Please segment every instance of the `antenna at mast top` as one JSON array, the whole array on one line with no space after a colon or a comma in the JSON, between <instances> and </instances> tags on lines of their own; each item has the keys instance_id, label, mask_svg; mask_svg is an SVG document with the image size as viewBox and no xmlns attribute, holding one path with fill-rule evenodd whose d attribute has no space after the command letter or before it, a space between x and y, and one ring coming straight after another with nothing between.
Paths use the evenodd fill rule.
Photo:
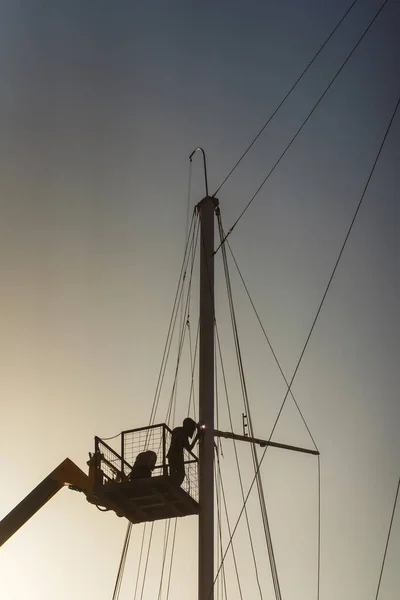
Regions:
<instances>
[{"instance_id":1,"label":"antenna at mast top","mask_svg":"<svg viewBox=\"0 0 400 600\"><path fill-rule=\"evenodd\" d=\"M203 155L204 172L205 182L205 186L206 196L208 196L208 183L207 174L206 155L204 149L200 147L198 147L189 155L189 159L192 163L192 158L194 154L198 151L201 151Z\"/></svg>"}]
</instances>

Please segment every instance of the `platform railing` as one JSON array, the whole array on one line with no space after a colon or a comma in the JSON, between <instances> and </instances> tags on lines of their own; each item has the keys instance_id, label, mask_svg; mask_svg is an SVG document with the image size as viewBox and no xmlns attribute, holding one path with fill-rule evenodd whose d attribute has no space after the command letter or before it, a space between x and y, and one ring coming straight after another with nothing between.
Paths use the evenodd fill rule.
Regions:
<instances>
[{"instance_id":1,"label":"platform railing","mask_svg":"<svg viewBox=\"0 0 400 600\"><path fill-rule=\"evenodd\" d=\"M125 464L121 468L125 475L129 474L126 465L134 464L137 455L142 452L150 450L156 453L157 457L156 465L153 472L153 476L158 476L162 475L167 476L169 472L167 454L171 442L172 430L165 424L158 424L150 426L126 430L121 433L121 460ZM189 452L185 448L184 455L185 471L186 475L181 487L194 499L198 502L198 458L193 452Z\"/></svg>"},{"instance_id":2,"label":"platform railing","mask_svg":"<svg viewBox=\"0 0 400 600\"><path fill-rule=\"evenodd\" d=\"M108 482L120 482L126 479L125 473L129 473L132 468L115 450L100 438L96 436L95 439L95 455L97 462L97 484L103 485Z\"/></svg>"}]
</instances>

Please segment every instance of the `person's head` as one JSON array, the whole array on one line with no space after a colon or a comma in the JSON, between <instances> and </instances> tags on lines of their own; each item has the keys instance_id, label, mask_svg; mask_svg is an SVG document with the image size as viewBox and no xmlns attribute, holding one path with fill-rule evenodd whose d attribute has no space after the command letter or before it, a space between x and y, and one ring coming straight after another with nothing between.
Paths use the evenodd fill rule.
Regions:
<instances>
[{"instance_id":1,"label":"person's head","mask_svg":"<svg viewBox=\"0 0 400 600\"><path fill-rule=\"evenodd\" d=\"M193 419L189 418L185 418L183 421L183 428L186 434L190 437L192 437L196 429L197 425Z\"/></svg>"}]
</instances>

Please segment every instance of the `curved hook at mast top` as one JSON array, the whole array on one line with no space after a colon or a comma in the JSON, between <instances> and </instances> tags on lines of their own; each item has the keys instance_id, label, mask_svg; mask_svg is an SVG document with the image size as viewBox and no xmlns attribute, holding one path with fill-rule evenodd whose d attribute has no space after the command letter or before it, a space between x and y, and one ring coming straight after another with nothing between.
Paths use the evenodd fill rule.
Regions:
<instances>
[{"instance_id":1,"label":"curved hook at mast top","mask_svg":"<svg viewBox=\"0 0 400 600\"><path fill-rule=\"evenodd\" d=\"M189 158L190 162L192 162L192 158L196 151L201 151L203 155L204 171L205 183L206 195L208 198L208 185L207 172L206 157L204 149L200 147L198 147L190 154Z\"/></svg>"}]
</instances>

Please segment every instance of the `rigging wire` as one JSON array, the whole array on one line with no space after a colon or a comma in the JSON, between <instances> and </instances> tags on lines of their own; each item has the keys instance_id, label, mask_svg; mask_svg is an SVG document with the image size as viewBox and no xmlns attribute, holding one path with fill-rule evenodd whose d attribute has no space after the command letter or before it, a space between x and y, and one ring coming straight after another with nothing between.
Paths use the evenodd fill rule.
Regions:
<instances>
[{"instance_id":1,"label":"rigging wire","mask_svg":"<svg viewBox=\"0 0 400 600\"><path fill-rule=\"evenodd\" d=\"M158 600L161 600L162 588L162 583L163 583L165 563L166 563L167 550L169 539L170 526L171 520L169 519L165 521L164 540L163 554L162 567L161 571L160 582L158 596Z\"/></svg>"},{"instance_id":2,"label":"rigging wire","mask_svg":"<svg viewBox=\"0 0 400 600\"><path fill-rule=\"evenodd\" d=\"M226 284L232 326L238 366L241 384L244 406L248 419L249 430L251 437L254 437L254 432L248 395L238 331L229 271L225 245L222 245L222 250L223 262ZM256 446L253 442L251 446L252 457L254 469L257 474L256 480L262 520L267 547L275 595L277 600L282 598L272 539L267 511L265 497L261 475L258 467L259 461ZM218 227L221 241L223 240L224 235L221 218L220 211L217 210Z\"/></svg>"},{"instance_id":3,"label":"rigging wire","mask_svg":"<svg viewBox=\"0 0 400 600\"><path fill-rule=\"evenodd\" d=\"M118 600L120 593L122 582L126 561L128 551L132 528L132 523L129 523L127 529L125 537L117 576L113 593L112 600Z\"/></svg>"},{"instance_id":4,"label":"rigging wire","mask_svg":"<svg viewBox=\"0 0 400 600\"><path fill-rule=\"evenodd\" d=\"M393 522L397 503L399 493L400 485L400 479L399 479L392 512L389 528L388 534L385 546L385 548L381 568L378 584L375 600L378 600L381 582L388 548L391 532Z\"/></svg>"},{"instance_id":5,"label":"rigging wire","mask_svg":"<svg viewBox=\"0 0 400 600\"><path fill-rule=\"evenodd\" d=\"M216 335L222 374L224 385L225 394L231 431L233 432L233 424L231 411L228 394L225 370L222 358L221 346L217 324L216 325ZM254 547L250 526L247 508L247 505L245 508L245 516L249 538L256 578L261 600L263 600L263 596L259 576ZM236 442L234 438L233 441L234 451L242 499L244 503L245 499L243 481L239 461ZM217 442L221 443L221 439L219 437Z\"/></svg>"},{"instance_id":6,"label":"rigging wire","mask_svg":"<svg viewBox=\"0 0 400 600\"><path fill-rule=\"evenodd\" d=\"M143 594L146 582L146 577L148 565L151 546L152 539L153 535L154 525L154 520L151 524L150 535L147 553L145 567L143 577L140 599L141 600L143 599Z\"/></svg>"},{"instance_id":7,"label":"rigging wire","mask_svg":"<svg viewBox=\"0 0 400 600\"><path fill-rule=\"evenodd\" d=\"M187 200L186 223L186 228L185 239L187 239L189 234L189 224L190 208L191 200L192 178L192 161L190 158L189 165L188 185L187 194ZM176 384L174 388L174 395L172 415L172 427L175 423L176 403L178 392L178 380L176 380ZM180 307L180 330L182 330L185 317L184 312L184 304L181 298ZM187 310L188 314L187 318L187 322L189 322L190 302L190 295ZM188 295L191 289L189 284L189 288ZM192 246L192 255L194 251Z\"/></svg>"},{"instance_id":8,"label":"rigging wire","mask_svg":"<svg viewBox=\"0 0 400 600\"><path fill-rule=\"evenodd\" d=\"M275 421L268 440L270 441L275 430L294 380L314 329L331 284L342 256L349 237L360 209L371 179L392 125L400 103L400 97L399 97L391 117L365 185L360 199L341 248L318 309L305 343L296 366L295 370ZM261 457L258 469L253 478L241 510L238 517L234 528L232 532L232 540L242 516L249 497L255 483L257 475L269 446L266 446ZM231 538L225 550L221 564L214 579L214 585L217 578L232 541Z\"/></svg>"},{"instance_id":9,"label":"rigging wire","mask_svg":"<svg viewBox=\"0 0 400 600\"><path fill-rule=\"evenodd\" d=\"M152 425L155 419L161 393L161 389L165 374L168 359L171 347L173 335L185 282L187 265L189 261L190 255L189 251L192 235L196 227L197 220L195 211L193 211L192 220L189 228L189 217L191 188L192 168L190 163L189 169L187 211L187 239L179 277L177 289L174 301L165 344L154 397L150 415L149 424ZM128 523L127 529L113 595L113 600L117 600L119 596L124 571L131 533L132 523ZM146 524L145 522L142 538L139 561L138 575L136 581L134 596L134 600L136 600L140 568L143 554L144 542L146 530ZM146 575L148 558L151 544L154 523L152 523L147 555L147 558L141 595L142 598ZM114 436L106 439L113 439L118 436Z\"/></svg>"},{"instance_id":10,"label":"rigging wire","mask_svg":"<svg viewBox=\"0 0 400 600\"><path fill-rule=\"evenodd\" d=\"M165 345L154 398L150 418L150 425L154 424L156 414L161 394L161 390L165 375L168 360L177 319L184 286L190 253L189 251L196 228L197 221L195 218L195 213L193 213L192 221L186 245L184 258L178 283L178 286L174 302ZM150 537L148 541L147 558L141 595L142 598L147 568L147 563L152 541L154 523L153 521L151 529ZM142 561L144 548L144 538L145 530L144 528L139 560L139 569ZM174 391L171 394L169 409L169 416L172 409L172 405L174 396ZM138 586L139 570L138 575L136 582L134 600L136 600L137 586ZM177 370L174 383L174 390L177 375Z\"/></svg>"},{"instance_id":11,"label":"rigging wire","mask_svg":"<svg viewBox=\"0 0 400 600\"><path fill-rule=\"evenodd\" d=\"M229 240L227 240L227 244L231 254L233 260L243 285L252 307L259 324L270 349L276 364L278 368L288 389L289 387L289 383L285 375L282 367L276 353L273 348L264 326L259 315L239 267L236 259L233 253ZM313 444L316 450L318 451L318 447L297 401L291 389L290 394L293 400L301 418L305 426Z\"/></svg>"},{"instance_id":12,"label":"rigging wire","mask_svg":"<svg viewBox=\"0 0 400 600\"><path fill-rule=\"evenodd\" d=\"M170 423L171 418L174 425L180 361L184 345L186 330L186 324L189 319L189 312L191 295L191 287L194 264L196 254L195 249L197 245L197 241L199 229L199 222L197 218L194 225L190 240L188 237L187 255L188 259L186 264L185 275L182 279L182 287L179 296L179 300L176 306L176 312L174 322L171 332L169 350L172 343L172 339L180 306L180 332L178 340L178 352L171 395L169 404L165 420L166 423ZM161 597L163 575L165 564L167 546L169 542L169 535L170 529L168 528L166 535L164 552L159 591L159 597ZM187 284L187 292L186 299L184 302L183 295L184 288L188 268L189 270L189 280ZM152 530L148 548L148 555L149 555L152 537ZM167 359L164 366L164 375L167 365ZM173 558L171 556L171 568ZM172 551L174 551L174 544Z\"/></svg>"},{"instance_id":13,"label":"rigging wire","mask_svg":"<svg viewBox=\"0 0 400 600\"><path fill-rule=\"evenodd\" d=\"M157 410L163 382L165 374L166 366L172 342L172 335L176 323L180 298L183 292L183 284L186 277L186 271L189 258L189 250L192 230L195 226L196 220L196 214L193 212L191 224L185 250L184 256L178 281L177 289L174 301L165 344L160 368L153 402L149 421L150 425L154 424L155 417Z\"/></svg>"},{"instance_id":14,"label":"rigging wire","mask_svg":"<svg viewBox=\"0 0 400 600\"><path fill-rule=\"evenodd\" d=\"M216 457L216 461L214 461L214 468L217 468L222 494L223 501L225 514L229 536L232 537L231 529L225 494L222 477L219 460L218 452L214 452ZM235 571L238 587L239 593L241 600L243 600L242 588L241 586L239 574L237 565L236 554L233 543L232 542L231 546L234 565Z\"/></svg>"},{"instance_id":15,"label":"rigging wire","mask_svg":"<svg viewBox=\"0 0 400 600\"><path fill-rule=\"evenodd\" d=\"M219 560L219 553L222 557L223 548L222 533L222 525L220 493L220 480L218 479L216 465L214 462L214 469L216 484L215 488L216 492L217 519L218 535L218 539L219 543L217 546L218 553L217 556L217 564ZM225 599L227 595L226 589L227 591L225 572L225 566L222 570L221 587L221 595L223 599L225 588ZM217 585L217 600L219 596L219 589ZM218 449L215 451L218 452Z\"/></svg>"},{"instance_id":16,"label":"rigging wire","mask_svg":"<svg viewBox=\"0 0 400 600\"><path fill-rule=\"evenodd\" d=\"M138 568L135 586L134 595L134 600L136 600L137 594L138 585L140 572L143 555L144 542L147 526L147 522L145 522L144 525L142 536L140 552Z\"/></svg>"},{"instance_id":17,"label":"rigging wire","mask_svg":"<svg viewBox=\"0 0 400 600\"><path fill-rule=\"evenodd\" d=\"M359 0L354 0L329 35L325 40L313 57L308 63L289 90L272 113L250 144L242 154L217 189L213 196L215 196L230 177L256 142L280 109L297 86L306 74L312 65L333 36L352 9Z\"/></svg>"},{"instance_id":18,"label":"rigging wire","mask_svg":"<svg viewBox=\"0 0 400 600\"><path fill-rule=\"evenodd\" d=\"M188 318L187 327L188 325L189 337L190 363L191 363L191 380L187 416L189 416L192 402L193 398L193 409L194 419L197 423L196 412L196 402L194 390L194 378L196 363L198 348L199 337L200 325L200 321L198 320L194 351L194 356L192 349L192 343L190 323Z\"/></svg>"},{"instance_id":19,"label":"rigging wire","mask_svg":"<svg viewBox=\"0 0 400 600\"><path fill-rule=\"evenodd\" d=\"M180 320L181 324L178 345L178 353L174 377L172 390L165 420L168 424L171 419L175 420L174 416L175 412L177 391L179 369L185 337L186 329L186 324L189 319L189 314L191 286L199 229L199 220L194 210L190 227L187 226L188 231L183 263L174 304L160 371L161 376L158 381L151 416L151 423L155 420L163 381L165 376L167 364L171 347L179 311L180 308ZM159 594L161 594L164 569L166 556L165 552L169 541L169 528L168 528L161 575ZM147 554L146 567L143 582L142 593L141 598L142 598L146 575L148 558L151 546L154 522L152 525ZM188 188L188 215L189 213L191 186L191 166L190 164ZM187 286L187 291L186 300L183 301L185 283L188 269L189 269L189 280ZM172 569L173 554L174 551L176 528L175 527L171 559L170 569ZM169 593L169 584L167 594Z\"/></svg>"},{"instance_id":20,"label":"rigging wire","mask_svg":"<svg viewBox=\"0 0 400 600\"><path fill-rule=\"evenodd\" d=\"M172 572L173 560L175 545L176 536L177 522L177 518L175 518L174 529L172 544L171 556L169 572L166 599L167 600L169 599L169 595L171 578Z\"/></svg>"},{"instance_id":21,"label":"rigging wire","mask_svg":"<svg viewBox=\"0 0 400 600\"><path fill-rule=\"evenodd\" d=\"M321 474L320 454L317 455L318 460L318 510L317 521L318 525L317 534L317 600L321 599L320 598L320 583L321 561Z\"/></svg>"},{"instance_id":22,"label":"rigging wire","mask_svg":"<svg viewBox=\"0 0 400 600\"><path fill-rule=\"evenodd\" d=\"M176 388L178 379L180 363L187 329L186 323L189 318L189 309L191 294L191 287L193 274L194 264L196 253L192 253L189 275L188 287L184 312L185 318L186 320L182 326L179 339L178 353L175 370L172 393L171 392L170 402L167 411L166 422L169 422L171 415ZM197 226L194 230L193 235L193 242L194 247L197 247L197 243L199 231L199 221L197 221Z\"/></svg>"},{"instance_id":23,"label":"rigging wire","mask_svg":"<svg viewBox=\"0 0 400 600\"><path fill-rule=\"evenodd\" d=\"M277 422L292 386L310 339L313 332L332 282L337 270L340 261L346 246L358 214L363 202L365 195L379 159L386 140L400 103L400 97L399 97L382 140L380 146L373 164L364 187L359 201L346 235L325 290L309 332L299 358L292 376L279 413L271 434L272 435L276 428Z\"/></svg>"},{"instance_id":24,"label":"rigging wire","mask_svg":"<svg viewBox=\"0 0 400 600\"><path fill-rule=\"evenodd\" d=\"M287 145L267 174L238 217L225 236L225 237L221 243L214 252L214 255L224 243L259 193L274 171L286 154L300 133L324 98L329 90L360 44L363 39L370 29L389 0L385 0L356 43L323 92L317 101Z\"/></svg>"}]
</instances>

